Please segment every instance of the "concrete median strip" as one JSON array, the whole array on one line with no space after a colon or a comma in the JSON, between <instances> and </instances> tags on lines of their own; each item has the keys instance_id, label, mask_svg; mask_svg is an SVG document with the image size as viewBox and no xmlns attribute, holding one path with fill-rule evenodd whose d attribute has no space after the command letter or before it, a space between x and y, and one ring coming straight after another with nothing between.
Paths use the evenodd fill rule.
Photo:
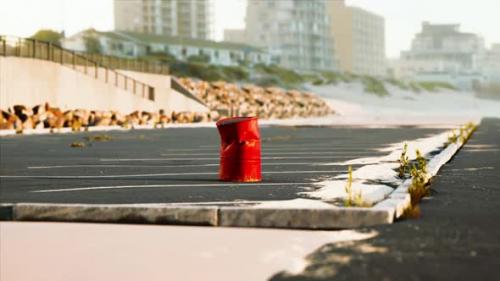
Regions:
<instances>
[{"instance_id":1,"label":"concrete median strip","mask_svg":"<svg viewBox=\"0 0 500 281\"><path fill-rule=\"evenodd\" d=\"M379 224L392 223L394 216L393 211L386 209L372 210L365 208L300 209L279 209L255 208L251 206L243 207L191 206L149 206L115 205L77 204L56 204L20 203L0 206L0 220L29 221L89 222L98 223L122 223L155 224L196 225L215 226L286 228L305 229L331 229L348 228Z\"/></svg>"},{"instance_id":2,"label":"concrete median strip","mask_svg":"<svg viewBox=\"0 0 500 281\"><path fill-rule=\"evenodd\" d=\"M219 226L252 227L286 228L301 229L330 229L351 228L370 225L384 224L393 222L394 215L392 210L384 209L371 210L367 208L342 208L320 209L275 209L253 208L223 207L219 210Z\"/></svg>"}]
</instances>

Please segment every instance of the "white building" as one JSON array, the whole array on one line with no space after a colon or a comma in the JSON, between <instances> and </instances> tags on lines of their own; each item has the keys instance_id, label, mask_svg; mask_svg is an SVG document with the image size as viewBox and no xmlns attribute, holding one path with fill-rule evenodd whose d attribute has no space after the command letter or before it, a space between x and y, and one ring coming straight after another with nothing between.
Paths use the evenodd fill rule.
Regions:
<instances>
[{"instance_id":1,"label":"white building","mask_svg":"<svg viewBox=\"0 0 500 281\"><path fill-rule=\"evenodd\" d=\"M63 40L62 44L64 48L82 52L86 51L86 38L91 37L97 39L100 44L102 54L123 57L137 57L153 53L160 54L169 54L180 60L186 60L192 56L204 56L208 57L208 63L227 66L235 66L241 63L258 64L256 63L271 64L271 58L270 54L259 48L243 44L228 42L218 42L206 40L177 37L155 35L132 32L102 32L91 29L76 34Z\"/></svg>"},{"instance_id":2,"label":"white building","mask_svg":"<svg viewBox=\"0 0 500 281\"><path fill-rule=\"evenodd\" d=\"M431 24L425 21L422 25L422 31L416 35L412 42L412 48L408 51L402 52L399 73L405 78L418 80L443 81L448 82L462 89L471 89L477 84L483 82L482 68L481 64L484 59L485 51L484 39L475 34L460 32L459 28L459 24Z\"/></svg>"},{"instance_id":3,"label":"white building","mask_svg":"<svg viewBox=\"0 0 500 281\"><path fill-rule=\"evenodd\" d=\"M492 44L491 48L486 52L482 66L482 71L485 77L486 83L500 85L500 43Z\"/></svg>"},{"instance_id":4,"label":"white building","mask_svg":"<svg viewBox=\"0 0 500 281\"><path fill-rule=\"evenodd\" d=\"M246 44L247 42L246 34L245 29L225 29L224 32L224 41L231 42L242 43Z\"/></svg>"},{"instance_id":5,"label":"white building","mask_svg":"<svg viewBox=\"0 0 500 281\"><path fill-rule=\"evenodd\" d=\"M208 39L212 39L213 35L213 0L114 0L115 29L119 31L128 31L159 35L176 36L180 36L189 38Z\"/></svg>"},{"instance_id":6,"label":"white building","mask_svg":"<svg viewBox=\"0 0 500 281\"><path fill-rule=\"evenodd\" d=\"M333 1L328 1L328 10L330 14L330 23L331 33L334 39L334 46L338 69L344 72L359 74L380 76L385 74L385 33L384 18L371 12L362 9L357 7L346 6L344 0L337 0Z\"/></svg>"},{"instance_id":7,"label":"white building","mask_svg":"<svg viewBox=\"0 0 500 281\"><path fill-rule=\"evenodd\" d=\"M268 49L276 63L291 69L304 71L313 70L335 70L332 47L332 38L330 32L330 22L327 10L327 0L308 1L296 0L282 0L278 1L268 0L248 0L246 16L246 40L250 44Z\"/></svg>"}]
</instances>

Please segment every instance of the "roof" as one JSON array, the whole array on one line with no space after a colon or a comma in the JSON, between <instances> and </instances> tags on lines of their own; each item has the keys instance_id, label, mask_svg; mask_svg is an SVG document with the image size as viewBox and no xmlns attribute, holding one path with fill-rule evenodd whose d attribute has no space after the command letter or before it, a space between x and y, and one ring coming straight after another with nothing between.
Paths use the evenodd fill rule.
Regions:
<instances>
[{"instance_id":1,"label":"roof","mask_svg":"<svg viewBox=\"0 0 500 281\"><path fill-rule=\"evenodd\" d=\"M184 37L161 35L148 34L135 32L123 31L111 31L105 32L93 30L86 30L85 32L95 32L95 33L115 40L132 41L141 44L147 44L156 43L170 45L182 45L200 47L220 49L240 50L264 53L263 49L253 46L245 44L224 41L220 42L208 40L188 38Z\"/></svg>"},{"instance_id":2,"label":"roof","mask_svg":"<svg viewBox=\"0 0 500 281\"><path fill-rule=\"evenodd\" d=\"M121 36L113 32L110 32L98 31L92 28L91 28L84 30L77 33L67 38L74 38L87 35L96 35L105 36L112 39L118 40L122 40L125 39Z\"/></svg>"}]
</instances>

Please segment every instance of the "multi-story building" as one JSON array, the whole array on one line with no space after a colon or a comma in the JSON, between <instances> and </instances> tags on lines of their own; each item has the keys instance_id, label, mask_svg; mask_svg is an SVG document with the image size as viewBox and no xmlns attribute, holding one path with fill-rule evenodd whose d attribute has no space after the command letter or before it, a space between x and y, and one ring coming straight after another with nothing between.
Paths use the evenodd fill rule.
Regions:
<instances>
[{"instance_id":1,"label":"multi-story building","mask_svg":"<svg viewBox=\"0 0 500 281\"><path fill-rule=\"evenodd\" d=\"M485 46L484 39L477 35L472 33L460 32L460 24L431 24L425 21L422 25L422 31L414 36L410 50L402 52L401 57L401 63L404 67L403 74L409 78L419 80L431 80L448 82L462 89L471 89L477 84L483 82L484 78L482 74L481 65L484 60L485 52Z\"/></svg>"},{"instance_id":2,"label":"multi-story building","mask_svg":"<svg viewBox=\"0 0 500 281\"><path fill-rule=\"evenodd\" d=\"M500 43L495 43L497 44L492 44L491 48L487 51L482 64L482 71L485 76L486 83L500 85Z\"/></svg>"},{"instance_id":3,"label":"multi-story building","mask_svg":"<svg viewBox=\"0 0 500 281\"><path fill-rule=\"evenodd\" d=\"M383 75L385 72L385 35L384 18L371 12L362 9L357 7L346 6L344 0L336 0L332 1L328 1L328 11L330 15L330 23L331 33L335 40L333 41L337 64L337 68L342 71L358 74L375 75Z\"/></svg>"},{"instance_id":4,"label":"multi-story building","mask_svg":"<svg viewBox=\"0 0 500 281\"><path fill-rule=\"evenodd\" d=\"M275 59L276 63L288 68L304 71L313 70L331 70L335 69L332 47L332 37L330 33L330 21L327 12L327 0L304 1L300 0L282 0L278 1L268 0L248 0L246 16L246 39L248 44L267 48Z\"/></svg>"},{"instance_id":5,"label":"multi-story building","mask_svg":"<svg viewBox=\"0 0 500 281\"><path fill-rule=\"evenodd\" d=\"M224 41L240 43L247 43L247 41L245 29L225 29L224 32Z\"/></svg>"},{"instance_id":6,"label":"multi-story building","mask_svg":"<svg viewBox=\"0 0 500 281\"><path fill-rule=\"evenodd\" d=\"M176 36L201 39L212 39L213 29L212 31L213 24L212 20L213 16L213 0L114 0L115 30L120 31L128 31L159 35Z\"/></svg>"},{"instance_id":7,"label":"multi-story building","mask_svg":"<svg viewBox=\"0 0 500 281\"><path fill-rule=\"evenodd\" d=\"M86 39L91 38L96 40L100 47L100 52L105 55L124 57L138 57L150 54L169 54L182 61L188 60L193 56L203 56L207 57L208 63L227 66L236 66L244 62L251 65L256 64L263 64L267 65L271 63L271 57L269 53L262 49L244 44L225 42L220 42L198 39L177 37L122 31L101 32L93 29L89 29L76 34L70 37L63 39L62 43L63 47L72 50L82 52L86 52Z\"/></svg>"}]
</instances>

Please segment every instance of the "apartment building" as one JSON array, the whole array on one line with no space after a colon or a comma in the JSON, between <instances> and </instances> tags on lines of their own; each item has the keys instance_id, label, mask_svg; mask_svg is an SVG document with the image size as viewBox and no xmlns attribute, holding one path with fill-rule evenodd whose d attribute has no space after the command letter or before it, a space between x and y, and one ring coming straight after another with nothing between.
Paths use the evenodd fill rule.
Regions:
<instances>
[{"instance_id":1,"label":"apartment building","mask_svg":"<svg viewBox=\"0 0 500 281\"><path fill-rule=\"evenodd\" d=\"M115 30L120 31L127 31L158 35L175 36L208 40L213 38L213 0L114 0Z\"/></svg>"},{"instance_id":2,"label":"apartment building","mask_svg":"<svg viewBox=\"0 0 500 281\"><path fill-rule=\"evenodd\" d=\"M300 0L282 0L278 1L268 0L248 0L246 15L246 24L245 37L248 44L267 48L273 57L275 62L285 67L301 71L320 70L334 70L335 66L333 57L332 42L333 38L330 33L330 21L327 12L327 0L304 1Z\"/></svg>"},{"instance_id":3,"label":"apartment building","mask_svg":"<svg viewBox=\"0 0 500 281\"><path fill-rule=\"evenodd\" d=\"M482 65L486 52L484 40L483 38L473 33L461 32L459 24L432 24L428 22L422 22L422 31L415 35L410 50L402 52L401 57L401 64L404 68L402 72L406 77L419 80L426 80L445 81L463 89L471 89L477 84L483 82Z\"/></svg>"},{"instance_id":4,"label":"apartment building","mask_svg":"<svg viewBox=\"0 0 500 281\"><path fill-rule=\"evenodd\" d=\"M339 70L352 73L366 75L384 75L385 71L385 23L383 17L373 13L357 7L347 6L344 0L335 0L333 1L328 1L328 10L330 17L330 28L331 36L334 37L333 45Z\"/></svg>"},{"instance_id":5,"label":"apartment building","mask_svg":"<svg viewBox=\"0 0 500 281\"><path fill-rule=\"evenodd\" d=\"M245 29L225 29L224 32L224 41L240 43L245 43L247 42L246 33Z\"/></svg>"},{"instance_id":6,"label":"apartment building","mask_svg":"<svg viewBox=\"0 0 500 281\"><path fill-rule=\"evenodd\" d=\"M492 44L490 49L488 49L484 57L482 65L482 71L485 77L487 83L492 84L500 85L500 43L495 43L497 44Z\"/></svg>"}]
</instances>

